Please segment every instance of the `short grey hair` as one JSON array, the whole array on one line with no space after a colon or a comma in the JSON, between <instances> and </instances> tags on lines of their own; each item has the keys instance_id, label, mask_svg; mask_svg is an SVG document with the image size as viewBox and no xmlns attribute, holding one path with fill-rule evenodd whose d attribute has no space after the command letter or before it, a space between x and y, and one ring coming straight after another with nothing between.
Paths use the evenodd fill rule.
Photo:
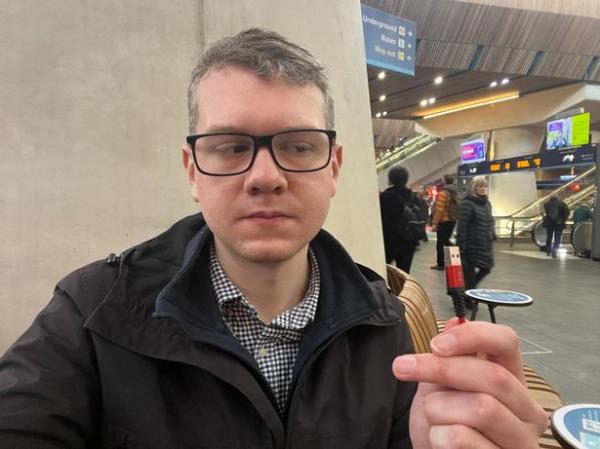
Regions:
<instances>
[{"instance_id":1,"label":"short grey hair","mask_svg":"<svg viewBox=\"0 0 600 449\"><path fill-rule=\"evenodd\" d=\"M212 45L200 56L192 72L188 93L189 128L191 135L195 131L199 118L196 94L198 86L203 77L211 70L218 70L228 66L240 66L247 69L256 75L264 79L272 79L280 77L292 85L299 87L313 82L322 92L324 100L324 106L325 126L329 129L334 129L334 104L325 67L319 63L313 55L305 49L289 41L276 32L257 28L253 28L241 32L236 35L223 38Z\"/></svg>"},{"instance_id":2,"label":"short grey hair","mask_svg":"<svg viewBox=\"0 0 600 449\"><path fill-rule=\"evenodd\" d=\"M483 184L488 185L487 178L486 176L480 175L479 176L475 176L472 180L471 185L471 192L475 194L476 194L476 187Z\"/></svg>"}]
</instances>

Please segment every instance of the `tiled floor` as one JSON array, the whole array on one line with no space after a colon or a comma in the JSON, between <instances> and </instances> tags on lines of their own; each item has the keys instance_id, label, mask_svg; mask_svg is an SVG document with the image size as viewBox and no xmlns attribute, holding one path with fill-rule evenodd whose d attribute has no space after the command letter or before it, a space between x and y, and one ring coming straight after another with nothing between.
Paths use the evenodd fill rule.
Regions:
<instances>
[{"instance_id":1,"label":"tiled floor","mask_svg":"<svg viewBox=\"0 0 600 449\"><path fill-rule=\"evenodd\" d=\"M511 249L507 243L496 244L496 265L489 276L483 280L479 287L509 289L529 294L535 299L532 306L521 308L497 307L496 312L497 322L512 326L522 338L521 348L525 362L533 367L559 391L567 403L584 402L600 403L600 262L574 257L552 259L539 252L533 244L520 244ZM423 285L429 294L439 318L448 318L454 313L449 297L445 293L445 271L430 270L435 258L435 240L423 244L415 256L411 272ZM481 309L476 319L490 320L486 308Z\"/></svg>"}]
</instances>

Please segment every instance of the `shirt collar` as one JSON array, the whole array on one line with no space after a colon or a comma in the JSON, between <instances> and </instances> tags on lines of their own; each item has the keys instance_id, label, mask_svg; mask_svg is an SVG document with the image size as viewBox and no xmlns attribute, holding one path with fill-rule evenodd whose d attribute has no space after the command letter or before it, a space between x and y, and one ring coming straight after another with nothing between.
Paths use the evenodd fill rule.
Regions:
<instances>
[{"instance_id":1,"label":"shirt collar","mask_svg":"<svg viewBox=\"0 0 600 449\"><path fill-rule=\"evenodd\" d=\"M311 271L310 282L305 296L298 304L275 317L270 324L276 327L280 327L286 329L302 329L309 325L314 319L318 303L320 287L320 275L317 260L310 246L308 252ZM210 269L211 281L219 307L223 315L227 303L233 301L239 301L251 314L256 315L255 309L243 295L241 291L236 287L224 271L216 255L214 247L214 242L211 242L210 249L210 260L209 265Z\"/></svg>"}]
</instances>

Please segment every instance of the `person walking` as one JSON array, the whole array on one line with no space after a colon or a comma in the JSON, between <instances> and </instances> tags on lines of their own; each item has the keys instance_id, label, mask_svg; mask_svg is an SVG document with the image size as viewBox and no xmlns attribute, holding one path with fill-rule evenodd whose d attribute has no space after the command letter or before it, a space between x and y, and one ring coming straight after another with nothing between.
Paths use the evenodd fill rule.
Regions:
<instances>
[{"instance_id":1,"label":"person walking","mask_svg":"<svg viewBox=\"0 0 600 449\"><path fill-rule=\"evenodd\" d=\"M454 177L451 175L444 175L444 186L442 191L437 195L435 203L431 229L437 233L436 254L437 256L436 265L430 267L431 269L444 270L444 246L451 246L450 238L454 229L458 215L458 203L456 187L454 183Z\"/></svg>"},{"instance_id":2,"label":"person walking","mask_svg":"<svg viewBox=\"0 0 600 449\"><path fill-rule=\"evenodd\" d=\"M478 176L473 179L470 193L460 202L457 229L457 244L460 250L466 289L474 289L484 277L488 275L494 265L493 242L495 238L494 221L491 204L487 196L488 183L484 176ZM467 301L467 306L472 305Z\"/></svg>"},{"instance_id":3,"label":"person walking","mask_svg":"<svg viewBox=\"0 0 600 449\"><path fill-rule=\"evenodd\" d=\"M547 231L546 244L546 254L556 258L556 254L561 242L562 232L564 231L569 214L569 209L565 202L559 199L555 196L552 196L544 205L545 216L543 223Z\"/></svg>"},{"instance_id":4,"label":"person walking","mask_svg":"<svg viewBox=\"0 0 600 449\"><path fill-rule=\"evenodd\" d=\"M380 204L385 251L386 263L396 262L396 266L404 271L409 273L418 242L425 234L425 219L420 216L421 208L415 193L406 187L408 179L408 171L403 167L395 167L390 170L388 177L391 186L380 195Z\"/></svg>"}]
</instances>

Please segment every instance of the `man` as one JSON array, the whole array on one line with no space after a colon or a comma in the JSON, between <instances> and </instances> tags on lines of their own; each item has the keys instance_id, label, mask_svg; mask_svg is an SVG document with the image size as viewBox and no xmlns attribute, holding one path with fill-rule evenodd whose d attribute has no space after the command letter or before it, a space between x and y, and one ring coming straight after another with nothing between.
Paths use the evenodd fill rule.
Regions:
<instances>
[{"instance_id":1,"label":"man","mask_svg":"<svg viewBox=\"0 0 600 449\"><path fill-rule=\"evenodd\" d=\"M456 187L454 184L454 177L451 175L445 175L443 189L438 194L435 201L431 229L437 233L436 252L436 265L429 267L432 269L439 270L443 270L445 265L444 256L444 246L451 246L450 238L454 229L458 215L458 204Z\"/></svg>"},{"instance_id":2,"label":"man","mask_svg":"<svg viewBox=\"0 0 600 449\"><path fill-rule=\"evenodd\" d=\"M544 205L545 214L543 223L546 229L547 234L546 243L546 254L556 258L557 256L557 252L561 242L563 232L566 226L566 222L570 212L568 207L564 201L560 200L556 196L552 196Z\"/></svg>"},{"instance_id":3,"label":"man","mask_svg":"<svg viewBox=\"0 0 600 449\"><path fill-rule=\"evenodd\" d=\"M386 263L390 263L395 260L397 267L409 274L416 247L420 239L425 236L425 220L420 216L421 212L420 204L417 204L416 194L406 187L408 179L408 171L403 167L393 167L387 175L391 186L380 195L380 204L385 251ZM411 210L406 210L407 205ZM412 217L406 217L410 213Z\"/></svg>"},{"instance_id":4,"label":"man","mask_svg":"<svg viewBox=\"0 0 600 449\"><path fill-rule=\"evenodd\" d=\"M321 229L336 188L343 150L333 131L333 105L323 69L308 52L274 33L253 29L216 43L204 54L193 73L189 94L191 136L183 150L183 163L194 199L200 203L204 215L186 218L155 239L73 273L58 284L53 300L0 361L0 448L134 448L207 447L232 448L432 448L446 442L473 441L476 447L533 448L546 422L544 413L529 397L523 383L517 339L509 329L484 323L449 324L449 330L433 341L434 354L394 358L412 349L401 306L374 272L355 265L339 243ZM415 396L415 381L422 381Z\"/></svg>"}]
</instances>

